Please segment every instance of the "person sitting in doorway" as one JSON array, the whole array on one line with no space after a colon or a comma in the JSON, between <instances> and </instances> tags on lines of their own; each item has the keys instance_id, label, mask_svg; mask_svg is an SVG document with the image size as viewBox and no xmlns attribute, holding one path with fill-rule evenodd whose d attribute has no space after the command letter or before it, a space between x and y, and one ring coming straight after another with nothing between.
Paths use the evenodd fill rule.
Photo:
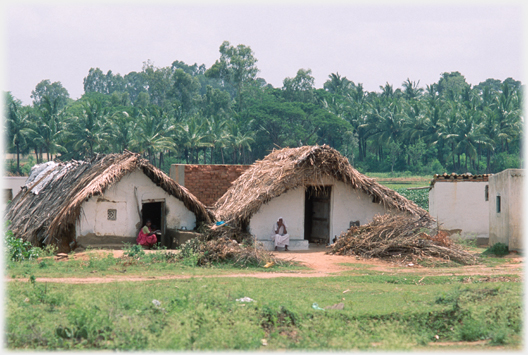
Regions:
<instances>
[{"instance_id":1,"label":"person sitting in doorway","mask_svg":"<svg viewBox=\"0 0 528 355\"><path fill-rule=\"evenodd\" d=\"M147 219L145 223L145 225L139 232L137 239L137 243L142 246L150 249L153 246L157 243L157 237L156 233L161 232L158 230L152 230L151 227L151 220Z\"/></svg>"},{"instance_id":2,"label":"person sitting in doorway","mask_svg":"<svg viewBox=\"0 0 528 355\"><path fill-rule=\"evenodd\" d=\"M275 248L275 250L278 250L278 247L285 247L285 251L288 251L289 239L289 235L287 231L287 226L284 222L282 217L279 217L278 221L274 224L273 230L273 234L271 238L274 242Z\"/></svg>"}]
</instances>

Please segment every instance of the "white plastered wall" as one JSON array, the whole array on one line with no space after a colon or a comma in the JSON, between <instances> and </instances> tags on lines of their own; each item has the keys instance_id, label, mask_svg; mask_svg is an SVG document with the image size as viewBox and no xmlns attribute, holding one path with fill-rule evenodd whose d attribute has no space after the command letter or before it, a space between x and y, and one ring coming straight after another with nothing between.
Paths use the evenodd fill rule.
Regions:
<instances>
[{"instance_id":1,"label":"white plastered wall","mask_svg":"<svg viewBox=\"0 0 528 355\"><path fill-rule=\"evenodd\" d=\"M499 242L508 245L510 250L522 250L523 228L523 207L522 203L524 172L522 169L508 169L497 174L492 175L489 179L490 187L490 201L492 201L489 207L489 246ZM497 211L497 196L501 197L501 205L500 212Z\"/></svg>"},{"instance_id":2,"label":"white plastered wall","mask_svg":"<svg viewBox=\"0 0 528 355\"><path fill-rule=\"evenodd\" d=\"M3 177L2 186L3 189L11 189L12 191L12 195L14 198L25 184L28 177L24 176L25 177Z\"/></svg>"},{"instance_id":3,"label":"white plastered wall","mask_svg":"<svg viewBox=\"0 0 528 355\"><path fill-rule=\"evenodd\" d=\"M80 218L80 222L76 229L76 235L81 236L92 234L99 236L115 236L132 237L136 236L139 227L140 219L138 211L138 205L140 211L143 202L148 202L153 200L165 202L166 216L166 229L178 229L185 226L189 231L196 227L196 216L186 208L182 201L170 195L154 183L139 169L125 176L118 182L108 188L102 196L95 196L83 203ZM116 221L107 220L107 209L117 209Z\"/></svg>"},{"instance_id":4,"label":"white plastered wall","mask_svg":"<svg viewBox=\"0 0 528 355\"><path fill-rule=\"evenodd\" d=\"M446 181L444 182L436 181L433 187L429 192L429 212L432 217L436 219L441 228L450 230L455 229L462 229L461 236L468 238L487 238L489 234L489 201L485 201L485 188L489 183L485 181L481 182L463 181Z\"/></svg>"},{"instance_id":5,"label":"white plastered wall","mask_svg":"<svg viewBox=\"0 0 528 355\"><path fill-rule=\"evenodd\" d=\"M338 236L349 229L351 221L359 221L361 226L372 221L375 215L382 215L390 211L381 203L373 203L371 196L362 191L353 188L339 181L335 181L332 189L331 222L330 233L331 237Z\"/></svg>"},{"instance_id":6,"label":"white plastered wall","mask_svg":"<svg viewBox=\"0 0 528 355\"><path fill-rule=\"evenodd\" d=\"M349 229L350 222L359 220L361 225L371 222L374 216L388 212L387 208L382 204L372 202L372 197L361 191L354 189L342 182L329 178L322 180L316 185L332 186L330 209L330 239ZM289 191L263 205L250 219L249 232L260 240L271 240L272 228L278 217L283 217L288 227L289 239L304 239L305 193L305 187L300 187Z\"/></svg>"},{"instance_id":7,"label":"white plastered wall","mask_svg":"<svg viewBox=\"0 0 528 355\"><path fill-rule=\"evenodd\" d=\"M288 227L287 229L290 239L304 239L304 196L305 192L304 187L300 187L293 190L290 190L283 194L262 205L258 211L250 218L249 231L252 235L256 236L258 240L271 240L273 226L279 217L283 217L284 221Z\"/></svg>"}]
</instances>

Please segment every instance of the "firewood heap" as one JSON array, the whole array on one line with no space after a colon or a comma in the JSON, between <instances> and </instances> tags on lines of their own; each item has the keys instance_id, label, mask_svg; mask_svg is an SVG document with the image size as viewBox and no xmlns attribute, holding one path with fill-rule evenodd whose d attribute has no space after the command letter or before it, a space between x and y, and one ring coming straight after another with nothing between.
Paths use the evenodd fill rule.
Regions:
<instances>
[{"instance_id":1,"label":"firewood heap","mask_svg":"<svg viewBox=\"0 0 528 355\"><path fill-rule=\"evenodd\" d=\"M202 233L203 237L189 243L188 247L192 247L193 251L198 257L198 265L204 265L217 262L231 261L236 265L244 267L248 265L263 266L270 262L280 265L287 264L287 262L276 259L272 253L262 248L249 233L242 231L238 228L225 224L221 225L210 225L204 226Z\"/></svg>"},{"instance_id":2,"label":"firewood heap","mask_svg":"<svg viewBox=\"0 0 528 355\"><path fill-rule=\"evenodd\" d=\"M327 253L342 255L353 255L365 258L375 258L403 262L418 261L428 258L439 258L454 261L461 264L470 265L477 263L477 258L454 243L446 233L431 228L434 221L428 214L418 217L399 214L386 214L380 216L376 216L371 223L359 227L354 226L340 236Z\"/></svg>"}]
</instances>

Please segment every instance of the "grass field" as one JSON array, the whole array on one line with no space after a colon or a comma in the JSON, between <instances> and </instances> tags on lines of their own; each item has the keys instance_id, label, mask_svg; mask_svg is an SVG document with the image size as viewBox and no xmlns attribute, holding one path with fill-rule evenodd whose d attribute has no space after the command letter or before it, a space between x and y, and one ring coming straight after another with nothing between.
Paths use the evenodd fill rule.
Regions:
<instances>
[{"instance_id":1,"label":"grass field","mask_svg":"<svg viewBox=\"0 0 528 355\"><path fill-rule=\"evenodd\" d=\"M521 349L522 282L518 276L508 275L492 280L476 275L426 276L402 272L387 274L374 271L368 264L355 264L355 271L343 273L339 276L300 278L281 277L268 279L246 277L226 278L221 276L245 271L226 264L207 268L190 267L183 262L153 261L152 257L127 266L127 273L147 275L183 275L189 278L136 282L124 281L100 284L40 283L35 277L83 276L114 273L123 266L122 260L108 256L100 258L95 254L86 261L52 261L30 261L7 264L6 276L16 278L6 285L6 344L8 349L56 350L61 349L99 350L103 349L128 350L420 350L442 345L442 349ZM486 265L493 267L505 259L489 258ZM272 271L300 270L299 266L284 266ZM324 309L342 303L344 309ZM240 302L245 296L255 301ZM257 272L257 268L249 267L246 271ZM16 281L22 277L30 281Z\"/></svg>"},{"instance_id":2,"label":"grass field","mask_svg":"<svg viewBox=\"0 0 528 355\"><path fill-rule=\"evenodd\" d=\"M282 277L263 279L248 276L255 273L292 272L307 270L303 266L282 264L269 269L253 266L242 268L227 264L213 264L206 268L196 267L195 260L177 258L174 251L161 251L127 259L115 258L113 254L87 253L85 258L56 261L53 257L7 263L4 270L5 284L5 347L10 350L151 350L168 351L217 350L270 351L293 350L328 351L379 350L390 351L461 350L520 350L522 345L523 286L518 274L504 274L499 277L489 277L488 272L507 262L504 258L489 256L482 258L479 273L465 273L466 268L458 266L457 271L435 275L408 272L405 268L396 268L390 273L381 272L368 263L341 264L352 267L336 276L316 277ZM428 190L407 190L408 187L421 187L429 185L430 177L389 176L385 174L371 174L382 184L394 189L426 209ZM37 278L70 278L117 277L126 275L146 278L178 275L186 278L149 281L117 281L109 283L78 284L64 282L44 283ZM452 267L454 263L442 263L438 271ZM481 253L475 246L465 245L467 249ZM252 302L241 302L244 297L252 298ZM234 274L240 277L225 277Z\"/></svg>"}]
</instances>

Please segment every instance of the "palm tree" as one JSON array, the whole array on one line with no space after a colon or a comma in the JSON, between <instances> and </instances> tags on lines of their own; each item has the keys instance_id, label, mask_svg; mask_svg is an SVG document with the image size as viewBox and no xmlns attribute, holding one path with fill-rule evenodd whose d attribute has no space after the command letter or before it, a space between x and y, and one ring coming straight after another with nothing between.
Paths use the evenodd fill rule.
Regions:
<instances>
[{"instance_id":1,"label":"palm tree","mask_svg":"<svg viewBox=\"0 0 528 355\"><path fill-rule=\"evenodd\" d=\"M346 95L349 90L354 86L354 83L345 77L341 77L338 73L333 73L329 75L329 79L323 85L324 89L333 94L337 95L342 96Z\"/></svg>"},{"instance_id":2,"label":"palm tree","mask_svg":"<svg viewBox=\"0 0 528 355\"><path fill-rule=\"evenodd\" d=\"M209 133L207 132L206 123L198 116L197 115L190 117L186 122L179 124L179 139L186 151L185 157L187 163L198 163L198 151L202 148L212 147L212 144L209 140Z\"/></svg>"},{"instance_id":3,"label":"palm tree","mask_svg":"<svg viewBox=\"0 0 528 355\"><path fill-rule=\"evenodd\" d=\"M113 147L114 152L121 152L125 150L130 148L130 145L133 140L133 138L137 131L137 122L134 120L132 118L127 111L119 111L114 113L109 117L107 127L107 132Z\"/></svg>"},{"instance_id":4,"label":"palm tree","mask_svg":"<svg viewBox=\"0 0 528 355\"><path fill-rule=\"evenodd\" d=\"M46 149L47 161L51 160L53 154L68 152L61 143L66 133L63 130L65 123L63 118L65 111L58 109L59 102L59 98L51 99L47 96L43 96L41 105L37 109L37 116L32 122L32 138L35 145L39 146L41 150L40 154L42 157L42 149Z\"/></svg>"},{"instance_id":5,"label":"palm tree","mask_svg":"<svg viewBox=\"0 0 528 355\"><path fill-rule=\"evenodd\" d=\"M367 122L360 126L366 129L369 137L373 139L373 145L377 148L378 156L378 160L382 161L383 155L383 145L392 141L398 142L403 132L403 118L404 116L401 109L401 104L395 99L386 106L381 100L380 98L375 98L372 103L368 104Z\"/></svg>"},{"instance_id":6,"label":"palm tree","mask_svg":"<svg viewBox=\"0 0 528 355\"><path fill-rule=\"evenodd\" d=\"M222 162L224 163L223 153L223 149L227 146L228 141L226 131L227 133L227 123L228 121L217 116L212 116L208 119L206 119L207 134L209 139L210 147L210 163L214 165L214 157L216 148L220 148L221 153L222 157ZM204 164L205 162L205 155L204 157Z\"/></svg>"},{"instance_id":7,"label":"palm tree","mask_svg":"<svg viewBox=\"0 0 528 355\"><path fill-rule=\"evenodd\" d=\"M152 106L148 109L144 110L138 115L137 128L138 132L135 137L131 140L130 144L136 148L142 154L147 154L149 160L155 165L156 159L155 155L158 151L160 154L159 165L161 168L162 158L162 152L165 150L176 151L174 141L170 136L175 129L175 126L171 124L166 112L158 107Z\"/></svg>"},{"instance_id":8,"label":"palm tree","mask_svg":"<svg viewBox=\"0 0 528 355\"><path fill-rule=\"evenodd\" d=\"M520 105L519 95L515 95L512 91L511 87L505 82L501 87L501 93L495 98L495 102L492 106L497 124L498 134L500 145L502 151L508 151L510 142L520 136L519 133L522 132L522 123L520 117L521 110Z\"/></svg>"},{"instance_id":9,"label":"palm tree","mask_svg":"<svg viewBox=\"0 0 528 355\"><path fill-rule=\"evenodd\" d=\"M73 148L79 155L93 155L95 151L103 153L108 150L105 144L101 143L108 141L109 135L106 126L107 126L106 113L100 101L90 100L82 103L82 114L75 116L71 116L70 121L69 128L73 142Z\"/></svg>"},{"instance_id":10,"label":"palm tree","mask_svg":"<svg viewBox=\"0 0 528 355\"><path fill-rule=\"evenodd\" d=\"M13 145L16 149L17 163L16 171L20 174L20 155L21 149L27 145L27 140L30 135L35 133L30 127L31 123L30 120L30 116L26 113L21 112L19 104L16 101L12 100L7 106L6 122L7 120L9 143Z\"/></svg>"},{"instance_id":11,"label":"palm tree","mask_svg":"<svg viewBox=\"0 0 528 355\"><path fill-rule=\"evenodd\" d=\"M380 88L382 91L380 95L382 97L388 99L393 99L394 97L394 90L392 84L391 86L388 82L384 85L386 86L380 86Z\"/></svg>"},{"instance_id":12,"label":"palm tree","mask_svg":"<svg viewBox=\"0 0 528 355\"><path fill-rule=\"evenodd\" d=\"M253 132L248 130L243 131L235 122L231 121L228 125L229 129L229 143L233 151L233 162L237 165L239 162L238 156L242 158L242 163L245 163L245 149L251 150L251 143L254 143Z\"/></svg>"},{"instance_id":13,"label":"palm tree","mask_svg":"<svg viewBox=\"0 0 528 355\"><path fill-rule=\"evenodd\" d=\"M416 82L412 81L408 78L405 82L401 83L404 89L404 97L408 100L418 99L421 95L423 91L423 89L418 87L420 81Z\"/></svg>"}]
</instances>

